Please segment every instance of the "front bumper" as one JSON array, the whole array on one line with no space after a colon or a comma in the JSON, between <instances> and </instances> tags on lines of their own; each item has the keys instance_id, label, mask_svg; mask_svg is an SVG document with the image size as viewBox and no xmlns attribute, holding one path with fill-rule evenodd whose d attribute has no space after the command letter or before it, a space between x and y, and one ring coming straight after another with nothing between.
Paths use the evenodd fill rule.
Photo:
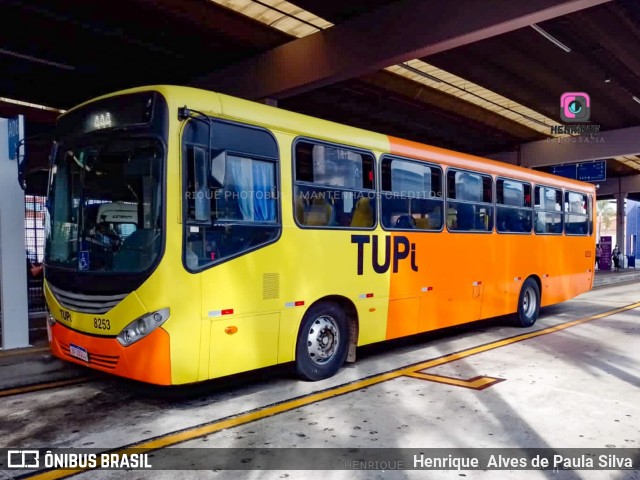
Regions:
<instances>
[{"instance_id":1,"label":"front bumper","mask_svg":"<svg viewBox=\"0 0 640 480\"><path fill-rule=\"evenodd\" d=\"M48 327L50 331L50 347L53 354L60 359L112 374L148 383L160 385L171 385L171 372L170 341L169 334L160 327L141 340L127 347L123 347L115 337L99 337L77 332L57 322L53 325ZM85 349L88 353L88 362L72 356L70 352L71 345Z\"/></svg>"}]
</instances>

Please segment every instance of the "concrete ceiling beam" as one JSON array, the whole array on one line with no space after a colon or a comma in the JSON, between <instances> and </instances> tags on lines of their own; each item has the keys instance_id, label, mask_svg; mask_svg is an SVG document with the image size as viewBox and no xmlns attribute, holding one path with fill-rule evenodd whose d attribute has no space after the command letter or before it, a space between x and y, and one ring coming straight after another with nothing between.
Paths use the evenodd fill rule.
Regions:
<instances>
[{"instance_id":1,"label":"concrete ceiling beam","mask_svg":"<svg viewBox=\"0 0 640 480\"><path fill-rule=\"evenodd\" d=\"M323 31L287 43L254 57L194 80L192 85L251 99L282 98L376 71L391 65L445 51L601 4L611 0L530 0L524 1L502 0L429 0L400 0Z\"/></svg>"},{"instance_id":2,"label":"concrete ceiling beam","mask_svg":"<svg viewBox=\"0 0 640 480\"><path fill-rule=\"evenodd\" d=\"M538 167L603 159L627 155L640 155L640 126L604 131L589 137L589 136L554 138L532 142L521 145L520 152L520 164L525 167Z\"/></svg>"}]
</instances>

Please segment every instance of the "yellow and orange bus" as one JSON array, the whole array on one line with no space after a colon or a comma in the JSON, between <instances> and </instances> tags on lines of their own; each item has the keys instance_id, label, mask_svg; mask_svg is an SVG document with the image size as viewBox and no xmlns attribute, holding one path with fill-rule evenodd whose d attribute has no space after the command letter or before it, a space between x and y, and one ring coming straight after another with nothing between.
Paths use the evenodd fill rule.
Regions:
<instances>
[{"instance_id":1,"label":"yellow and orange bus","mask_svg":"<svg viewBox=\"0 0 640 480\"><path fill-rule=\"evenodd\" d=\"M334 375L345 361L355 361L355 347L511 313L517 325L528 327L536 321L540 307L566 300L591 289L594 273L594 189L592 185L358 129L219 94L185 87L155 86L118 92L87 102L59 117L53 149L46 224L45 291L49 312L48 329L51 349L57 357L125 377L160 385L185 384L293 361L303 379L318 380Z\"/></svg>"}]
</instances>

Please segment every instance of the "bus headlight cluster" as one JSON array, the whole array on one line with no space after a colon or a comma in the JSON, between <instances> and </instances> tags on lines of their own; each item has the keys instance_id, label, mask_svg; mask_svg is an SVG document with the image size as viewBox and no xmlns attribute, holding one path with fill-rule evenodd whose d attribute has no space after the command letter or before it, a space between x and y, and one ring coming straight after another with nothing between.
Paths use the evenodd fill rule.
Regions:
<instances>
[{"instance_id":1,"label":"bus headlight cluster","mask_svg":"<svg viewBox=\"0 0 640 480\"><path fill-rule=\"evenodd\" d=\"M55 324L57 321L53 315L48 311L47 312L46 316L47 318L48 324L51 326L55 325Z\"/></svg>"},{"instance_id":2,"label":"bus headlight cluster","mask_svg":"<svg viewBox=\"0 0 640 480\"><path fill-rule=\"evenodd\" d=\"M165 322L169 318L170 310L169 308L165 308L145 315L129 323L119 334L117 338L120 344L126 347L145 337Z\"/></svg>"}]
</instances>

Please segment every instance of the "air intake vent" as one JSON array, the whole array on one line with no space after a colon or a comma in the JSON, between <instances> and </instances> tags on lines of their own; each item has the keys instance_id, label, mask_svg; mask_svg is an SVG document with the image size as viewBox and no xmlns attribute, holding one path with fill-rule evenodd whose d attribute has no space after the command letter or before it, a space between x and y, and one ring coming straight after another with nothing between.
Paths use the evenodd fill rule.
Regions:
<instances>
[{"instance_id":1,"label":"air intake vent","mask_svg":"<svg viewBox=\"0 0 640 480\"><path fill-rule=\"evenodd\" d=\"M115 295L91 295L68 292L53 286L49 283L49 288L58 302L63 306L69 309L83 313L96 314L104 314L113 308L128 295L127 293Z\"/></svg>"},{"instance_id":2,"label":"air intake vent","mask_svg":"<svg viewBox=\"0 0 640 480\"><path fill-rule=\"evenodd\" d=\"M279 299L279 273L263 273L263 300L275 299Z\"/></svg>"},{"instance_id":3,"label":"air intake vent","mask_svg":"<svg viewBox=\"0 0 640 480\"><path fill-rule=\"evenodd\" d=\"M94 352L89 352L89 364L104 368L105 369L111 370L115 369L117 365L119 360L119 356L107 355L92 353ZM78 360L70 354L70 345L62 343L60 345L62 350L68 357L74 359Z\"/></svg>"}]
</instances>

